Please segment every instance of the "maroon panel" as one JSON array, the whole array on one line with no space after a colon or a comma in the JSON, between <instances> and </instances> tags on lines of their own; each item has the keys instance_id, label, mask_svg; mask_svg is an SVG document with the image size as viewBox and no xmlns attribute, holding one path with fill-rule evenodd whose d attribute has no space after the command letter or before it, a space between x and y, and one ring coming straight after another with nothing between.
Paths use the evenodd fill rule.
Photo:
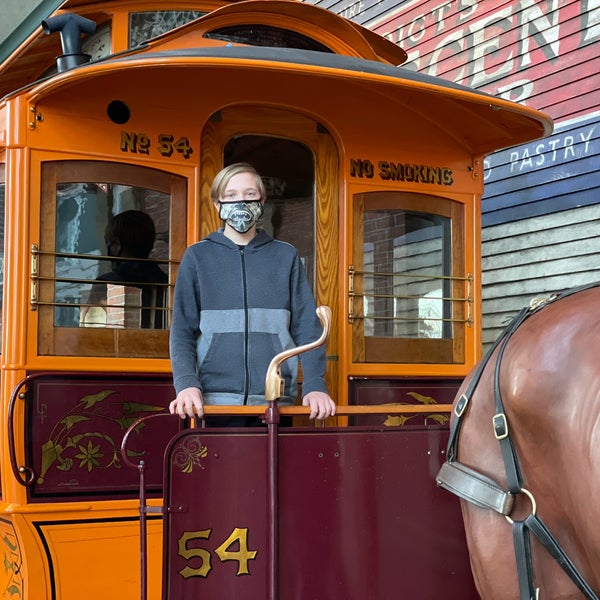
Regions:
<instances>
[{"instance_id":1,"label":"maroon panel","mask_svg":"<svg viewBox=\"0 0 600 600\"><path fill-rule=\"evenodd\" d=\"M110 376L85 377L45 375L30 381L27 406L27 464L33 467L36 477L28 493L32 501L43 501L50 497L56 501L130 496L136 498L139 488L139 473L123 466L120 453L120 445L127 427L141 417L164 412L174 394L171 380L166 378ZM180 428L180 419L170 416L163 419L151 419L130 437L131 460L137 462L138 458L146 461L146 482L150 492L160 493L162 488L162 457L169 440Z\"/></svg>"},{"instance_id":2,"label":"maroon panel","mask_svg":"<svg viewBox=\"0 0 600 600\"><path fill-rule=\"evenodd\" d=\"M293 428L281 430L279 441L279 552L276 560L280 600L350 600L406 598L413 600L443 598L478 599L472 580L458 501L454 496L436 487L435 477L444 459L448 430L434 427L380 430L368 428L321 429ZM165 521L165 600L190 600L198 598L268 598L269 561L267 519L267 434L256 430L221 433L215 430L187 431L177 437L166 456L170 471L165 500L170 509ZM240 574L238 569L248 566L248 574Z\"/></svg>"},{"instance_id":3,"label":"maroon panel","mask_svg":"<svg viewBox=\"0 0 600 600\"><path fill-rule=\"evenodd\" d=\"M302 600L309 598L349 600L406 598L428 600L439 597L465 600L478 598L472 579L459 505L456 497L438 488L435 483L435 477L445 457L447 431L432 427L425 429L370 431L350 429L329 434L301 435L285 435L280 462L280 530L283 540L290 542L281 544L281 599Z\"/></svg>"},{"instance_id":4,"label":"maroon panel","mask_svg":"<svg viewBox=\"0 0 600 600\"><path fill-rule=\"evenodd\" d=\"M350 404L357 405L405 404L417 405L452 404L462 380L455 379L409 378L391 378L381 379L369 378L367 379L353 379L350 383ZM405 415L363 415L351 418L351 423L355 425L375 425L413 427L448 424L450 415L441 413L421 414L412 413Z\"/></svg>"},{"instance_id":5,"label":"maroon panel","mask_svg":"<svg viewBox=\"0 0 600 600\"><path fill-rule=\"evenodd\" d=\"M175 439L166 453L165 505L170 507L165 517L164 538L166 559L163 582L166 597L171 600L232 598L266 599L268 555L267 550L267 437L265 432L252 429L238 429L234 434L219 434L215 429L187 430Z\"/></svg>"}]
</instances>

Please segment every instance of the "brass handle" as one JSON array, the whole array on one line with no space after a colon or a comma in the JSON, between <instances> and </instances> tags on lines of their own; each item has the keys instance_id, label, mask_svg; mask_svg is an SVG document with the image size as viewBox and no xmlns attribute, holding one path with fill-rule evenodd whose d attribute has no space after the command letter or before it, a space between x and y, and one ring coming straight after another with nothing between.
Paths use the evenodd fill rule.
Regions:
<instances>
[{"instance_id":1,"label":"brass handle","mask_svg":"<svg viewBox=\"0 0 600 600\"><path fill-rule=\"evenodd\" d=\"M267 370L265 385L265 397L268 402L272 402L282 397L284 393L285 385L284 379L281 375L281 364L290 357L309 351L324 344L329 336L332 315L330 307L324 305L318 307L316 311L323 328L322 334L316 341L300 346L286 350L276 355L271 361Z\"/></svg>"}]
</instances>

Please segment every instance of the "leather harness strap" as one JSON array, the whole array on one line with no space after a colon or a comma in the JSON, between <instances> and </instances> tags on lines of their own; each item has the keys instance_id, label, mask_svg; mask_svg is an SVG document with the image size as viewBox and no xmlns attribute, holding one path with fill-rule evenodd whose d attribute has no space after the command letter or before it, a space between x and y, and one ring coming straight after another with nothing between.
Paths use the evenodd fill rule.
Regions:
<instances>
[{"instance_id":1,"label":"leather harness strap","mask_svg":"<svg viewBox=\"0 0 600 600\"><path fill-rule=\"evenodd\" d=\"M506 516L511 514L514 502L514 495L498 486L493 480L457 462L445 462L442 466L437 477L438 485L468 501L483 508L487 508Z\"/></svg>"},{"instance_id":2,"label":"leather harness strap","mask_svg":"<svg viewBox=\"0 0 600 600\"><path fill-rule=\"evenodd\" d=\"M570 559L556 540L550 531L538 516L532 513L523 521L524 527L532 532L545 548L561 567L588 600L598 600L598 596L583 577ZM531 573L531 579L534 574Z\"/></svg>"},{"instance_id":3,"label":"leather harness strap","mask_svg":"<svg viewBox=\"0 0 600 600\"><path fill-rule=\"evenodd\" d=\"M529 530L523 521L515 521L513 524L513 539L521 600L537 600L539 597L539 588L536 589L533 575L532 559Z\"/></svg>"},{"instance_id":4,"label":"leather harness strap","mask_svg":"<svg viewBox=\"0 0 600 600\"><path fill-rule=\"evenodd\" d=\"M493 510L504 515L513 526L513 538L521 600L538 600L540 591L535 585L531 555L530 532L534 534L543 546L562 568L588 600L600 600L542 521L536 514L534 497L524 488L518 459L511 436L500 391L500 369L504 352L511 337L523 322L532 314L551 302L589 288L599 286L600 282L571 289L544 300L534 299L529 307L523 308L504 330L478 365L466 390L456 402L447 450L447 460L442 466L436 480L439 486L476 505ZM508 491L504 490L490 478L458 462L458 445L460 430L472 396L490 359L497 349L498 353L494 373L494 393L495 413L493 419L494 433L500 444L508 485ZM532 502L532 513L522 521L513 521L510 517L515 495L526 493Z\"/></svg>"}]
</instances>

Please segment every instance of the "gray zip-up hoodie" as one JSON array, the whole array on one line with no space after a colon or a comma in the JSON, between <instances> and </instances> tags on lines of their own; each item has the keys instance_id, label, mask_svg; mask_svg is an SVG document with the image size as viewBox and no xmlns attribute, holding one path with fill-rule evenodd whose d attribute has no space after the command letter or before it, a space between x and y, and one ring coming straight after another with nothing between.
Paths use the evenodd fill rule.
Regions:
<instances>
[{"instance_id":1,"label":"gray zip-up hoodie","mask_svg":"<svg viewBox=\"0 0 600 600\"><path fill-rule=\"evenodd\" d=\"M275 240L262 231L245 247L239 247L225 236L222 229L187 249L182 259L175 287L173 316L170 334L170 352L176 393L190 386L201 388L205 404L265 404L265 375L271 359L281 351L316 340L323 331L315 312L316 306L303 266L294 247L287 243ZM302 395L312 391L328 392L324 381L325 363L325 348L321 347L301 355L303 378ZM281 404L293 403L297 394L298 359L294 357L283 363L281 373L285 380L285 396Z\"/></svg>"}]
</instances>

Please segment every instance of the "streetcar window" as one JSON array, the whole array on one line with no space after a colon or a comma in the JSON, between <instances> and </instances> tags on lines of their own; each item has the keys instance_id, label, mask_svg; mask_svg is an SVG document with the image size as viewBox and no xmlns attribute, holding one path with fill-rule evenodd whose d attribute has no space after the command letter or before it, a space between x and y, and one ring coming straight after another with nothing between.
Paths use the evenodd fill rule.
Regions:
<instances>
[{"instance_id":1,"label":"streetcar window","mask_svg":"<svg viewBox=\"0 0 600 600\"><path fill-rule=\"evenodd\" d=\"M363 306L365 336L447 338L451 336L451 323L444 320L444 314L449 315L449 302L443 299L449 297L448 286L450 245L449 241L450 219L436 215L394 209L364 211L364 285Z\"/></svg>"},{"instance_id":2,"label":"streetcar window","mask_svg":"<svg viewBox=\"0 0 600 600\"><path fill-rule=\"evenodd\" d=\"M95 32L82 40L82 52L89 55L91 61L99 60L108 56L112 53L112 45L111 41L112 35L112 25L110 21L97 28Z\"/></svg>"},{"instance_id":3,"label":"streetcar window","mask_svg":"<svg viewBox=\"0 0 600 600\"><path fill-rule=\"evenodd\" d=\"M252 24L246 24L220 28L206 33L203 37L229 42L257 46L301 49L321 52L332 53L332 50L319 42L300 33L286 29L266 25Z\"/></svg>"},{"instance_id":4,"label":"streetcar window","mask_svg":"<svg viewBox=\"0 0 600 600\"><path fill-rule=\"evenodd\" d=\"M166 329L170 318L169 308L175 269L171 256L181 256L184 248L183 218L185 202L184 185L174 176L145 168L88 161L67 161L60 163L45 163L42 168L41 232L39 248L34 247L33 276L37 282L31 302L39 311L40 353L47 354L168 357ZM150 337L146 346L139 335ZM174 226L176 211L180 215Z\"/></svg>"},{"instance_id":5,"label":"streetcar window","mask_svg":"<svg viewBox=\"0 0 600 600\"><path fill-rule=\"evenodd\" d=\"M56 278L55 299L57 303L54 325L64 327L87 326L163 328L167 322L164 303L165 290L168 281L167 268L169 220L169 194L140 187L109 183L86 182L72 183L57 183L56 244ZM116 294L125 294L123 301L125 309L113 310L110 304ZM90 255L105 257L91 260Z\"/></svg>"},{"instance_id":6,"label":"streetcar window","mask_svg":"<svg viewBox=\"0 0 600 600\"><path fill-rule=\"evenodd\" d=\"M152 38L174 29L206 14L206 12L191 10L159 10L130 13L129 34L129 49L142 44Z\"/></svg>"},{"instance_id":7,"label":"streetcar window","mask_svg":"<svg viewBox=\"0 0 600 600\"><path fill-rule=\"evenodd\" d=\"M457 203L419 194L393 193L358 194L354 209L358 221L355 239L354 263L351 272L351 310L350 319L353 323L355 339L355 360L362 362L456 362L462 359L462 345L456 338L462 338L465 313L465 279L462 275L462 211Z\"/></svg>"}]
</instances>

